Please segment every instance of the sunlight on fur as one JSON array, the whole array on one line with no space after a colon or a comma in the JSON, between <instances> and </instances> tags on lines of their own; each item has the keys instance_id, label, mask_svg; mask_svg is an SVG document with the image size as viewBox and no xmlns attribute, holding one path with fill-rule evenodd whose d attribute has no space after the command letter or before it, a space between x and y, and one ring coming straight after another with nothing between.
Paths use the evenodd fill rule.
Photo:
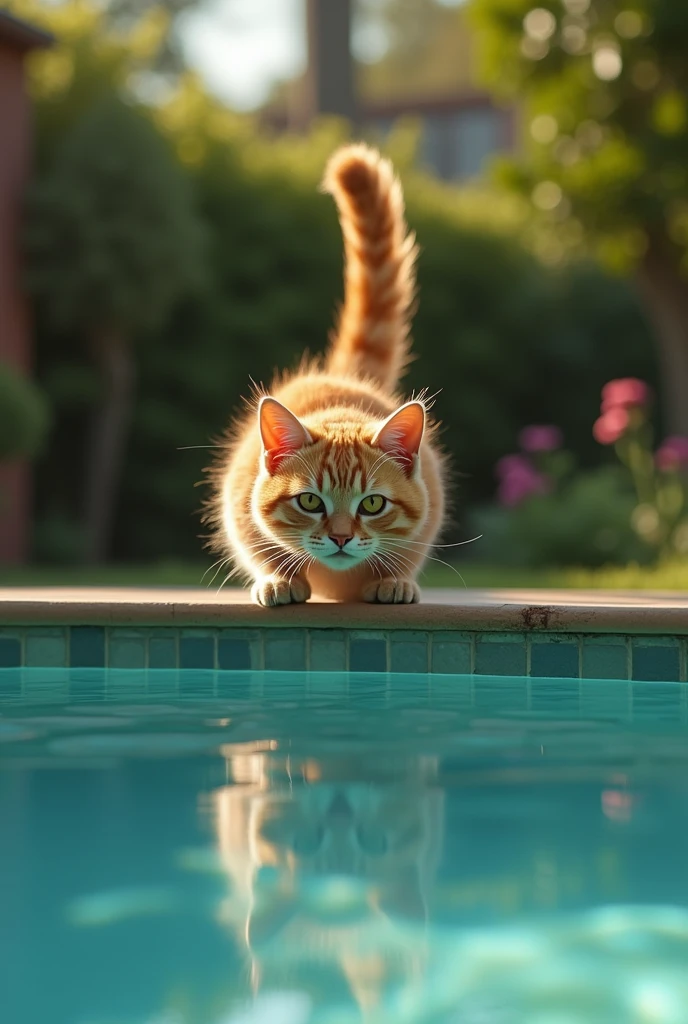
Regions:
<instances>
[{"instance_id":1,"label":"sunlight on fur","mask_svg":"<svg viewBox=\"0 0 688 1024\"><path fill-rule=\"evenodd\" d=\"M389 162L364 145L350 145L335 153L327 168L322 188L335 198L345 244L345 301L328 355L276 380L268 393L257 389L254 406L230 431L220 447L220 459L210 471L214 491L205 516L213 531L213 546L221 555L220 567L230 563L251 582L253 599L265 607L309 600L312 594L327 599L409 604L420 599L416 578L436 541L444 519L444 458L435 442L436 425L428 421L428 403L423 395L404 402L395 392L408 359L410 309L415 293L415 242L405 223L402 189Z\"/></svg>"},{"instance_id":2,"label":"sunlight on fur","mask_svg":"<svg viewBox=\"0 0 688 1024\"><path fill-rule=\"evenodd\" d=\"M220 915L245 949L254 992L290 987L318 997L317 987L326 978L329 991L367 1011L379 1005L389 985L419 985L428 953L418 939L418 927L427 924L427 904L442 851L444 806L442 791L434 785L436 767L432 759L412 757L360 763L349 758L295 761L258 753L227 757L227 774L233 783L211 793L210 806L218 847L231 890Z\"/></svg>"}]
</instances>

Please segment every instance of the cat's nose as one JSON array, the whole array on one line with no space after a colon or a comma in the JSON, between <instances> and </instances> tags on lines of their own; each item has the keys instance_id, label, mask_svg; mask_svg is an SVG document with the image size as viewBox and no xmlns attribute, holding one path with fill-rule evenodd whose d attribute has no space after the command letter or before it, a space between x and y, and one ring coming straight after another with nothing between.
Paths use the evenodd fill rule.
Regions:
<instances>
[{"instance_id":1,"label":"cat's nose","mask_svg":"<svg viewBox=\"0 0 688 1024\"><path fill-rule=\"evenodd\" d=\"M346 544L353 539L353 535L349 534L330 534L329 539L335 543L342 550Z\"/></svg>"}]
</instances>

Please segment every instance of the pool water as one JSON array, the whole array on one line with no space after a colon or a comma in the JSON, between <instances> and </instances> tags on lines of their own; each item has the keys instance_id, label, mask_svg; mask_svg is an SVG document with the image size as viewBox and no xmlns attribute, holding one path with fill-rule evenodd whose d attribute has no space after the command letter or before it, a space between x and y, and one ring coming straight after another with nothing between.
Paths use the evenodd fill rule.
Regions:
<instances>
[{"instance_id":1,"label":"pool water","mask_svg":"<svg viewBox=\"0 0 688 1024\"><path fill-rule=\"evenodd\" d=\"M688 1023L688 728L682 684L394 676L213 675L206 673L85 673L67 680L34 670L30 700L6 699L0 707L0 1019L8 1024L355 1024L639 1024Z\"/></svg>"}]
</instances>

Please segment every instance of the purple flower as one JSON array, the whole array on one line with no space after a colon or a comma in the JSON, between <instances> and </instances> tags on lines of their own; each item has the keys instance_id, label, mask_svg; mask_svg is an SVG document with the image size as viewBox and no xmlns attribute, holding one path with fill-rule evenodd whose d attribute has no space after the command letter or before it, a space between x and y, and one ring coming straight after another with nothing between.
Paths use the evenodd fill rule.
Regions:
<instances>
[{"instance_id":1,"label":"purple flower","mask_svg":"<svg viewBox=\"0 0 688 1024\"><path fill-rule=\"evenodd\" d=\"M660 470L667 471L676 471L688 468L688 438L680 436L673 436L666 439L655 454L655 463Z\"/></svg>"},{"instance_id":2,"label":"purple flower","mask_svg":"<svg viewBox=\"0 0 688 1024\"><path fill-rule=\"evenodd\" d=\"M563 439L560 429L552 425L532 425L523 429L518 437L521 448L526 452L533 453L555 451L561 447Z\"/></svg>"},{"instance_id":3,"label":"purple flower","mask_svg":"<svg viewBox=\"0 0 688 1024\"><path fill-rule=\"evenodd\" d=\"M501 504L510 507L516 506L531 496L547 493L550 489L550 482L548 478L534 467L527 457L520 455L508 455L499 460L496 467L496 474L500 481L498 489L498 497Z\"/></svg>"}]
</instances>

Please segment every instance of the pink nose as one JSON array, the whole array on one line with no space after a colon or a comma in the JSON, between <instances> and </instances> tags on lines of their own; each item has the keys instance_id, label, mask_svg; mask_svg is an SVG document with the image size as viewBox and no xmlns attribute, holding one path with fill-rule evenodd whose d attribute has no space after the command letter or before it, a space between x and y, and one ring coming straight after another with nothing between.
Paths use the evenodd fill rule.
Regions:
<instances>
[{"instance_id":1,"label":"pink nose","mask_svg":"<svg viewBox=\"0 0 688 1024\"><path fill-rule=\"evenodd\" d=\"M335 543L342 550L346 544L353 539L352 535L334 534L329 535L329 539Z\"/></svg>"}]
</instances>

